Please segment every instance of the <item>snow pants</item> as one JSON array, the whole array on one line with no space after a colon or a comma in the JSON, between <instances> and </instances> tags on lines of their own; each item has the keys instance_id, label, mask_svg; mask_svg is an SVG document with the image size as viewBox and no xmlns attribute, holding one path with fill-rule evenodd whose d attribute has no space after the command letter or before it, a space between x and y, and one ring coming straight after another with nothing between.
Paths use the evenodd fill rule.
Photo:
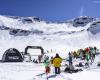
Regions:
<instances>
[{"instance_id":1,"label":"snow pants","mask_svg":"<svg viewBox=\"0 0 100 80\"><path fill-rule=\"evenodd\" d=\"M50 67L48 66L49 67L45 67L45 73L48 73L46 74L50 73Z\"/></svg>"},{"instance_id":2,"label":"snow pants","mask_svg":"<svg viewBox=\"0 0 100 80\"><path fill-rule=\"evenodd\" d=\"M55 67L55 74L60 74L60 67Z\"/></svg>"}]
</instances>

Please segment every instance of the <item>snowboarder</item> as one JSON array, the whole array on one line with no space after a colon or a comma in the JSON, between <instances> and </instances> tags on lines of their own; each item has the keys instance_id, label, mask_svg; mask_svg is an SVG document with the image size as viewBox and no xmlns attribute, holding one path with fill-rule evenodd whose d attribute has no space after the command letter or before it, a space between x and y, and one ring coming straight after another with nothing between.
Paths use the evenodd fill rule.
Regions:
<instances>
[{"instance_id":1,"label":"snowboarder","mask_svg":"<svg viewBox=\"0 0 100 80\"><path fill-rule=\"evenodd\" d=\"M57 53L53 60L53 64L55 68L55 74L60 74L61 71L60 70L61 65L62 61L62 59L59 55L58 53Z\"/></svg>"}]
</instances>

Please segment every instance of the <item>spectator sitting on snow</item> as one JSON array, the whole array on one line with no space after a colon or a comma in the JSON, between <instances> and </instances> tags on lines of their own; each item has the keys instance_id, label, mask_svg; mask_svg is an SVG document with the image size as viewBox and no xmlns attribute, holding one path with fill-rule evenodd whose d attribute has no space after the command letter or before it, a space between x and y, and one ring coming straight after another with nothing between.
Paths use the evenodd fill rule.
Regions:
<instances>
[{"instance_id":1,"label":"spectator sitting on snow","mask_svg":"<svg viewBox=\"0 0 100 80\"><path fill-rule=\"evenodd\" d=\"M69 65L67 65L64 71L65 72L71 73L75 73L79 71L82 71L82 69L75 69L73 65L67 66Z\"/></svg>"}]
</instances>

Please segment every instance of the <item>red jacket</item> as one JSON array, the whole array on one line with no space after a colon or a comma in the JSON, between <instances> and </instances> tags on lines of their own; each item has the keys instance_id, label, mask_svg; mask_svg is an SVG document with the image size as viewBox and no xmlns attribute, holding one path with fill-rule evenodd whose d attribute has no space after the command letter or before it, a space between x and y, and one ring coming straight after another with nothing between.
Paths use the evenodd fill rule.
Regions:
<instances>
[{"instance_id":1,"label":"red jacket","mask_svg":"<svg viewBox=\"0 0 100 80\"><path fill-rule=\"evenodd\" d=\"M86 48L86 52L90 53L88 52L90 52L90 48Z\"/></svg>"}]
</instances>

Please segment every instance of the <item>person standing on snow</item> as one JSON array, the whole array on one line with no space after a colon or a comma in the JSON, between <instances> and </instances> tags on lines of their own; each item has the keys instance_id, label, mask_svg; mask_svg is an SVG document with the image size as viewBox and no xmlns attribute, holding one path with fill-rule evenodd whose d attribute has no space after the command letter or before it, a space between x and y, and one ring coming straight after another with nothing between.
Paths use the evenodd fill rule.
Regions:
<instances>
[{"instance_id":1,"label":"person standing on snow","mask_svg":"<svg viewBox=\"0 0 100 80\"><path fill-rule=\"evenodd\" d=\"M93 63L95 58L95 50L92 46L90 49L91 57L91 63Z\"/></svg>"},{"instance_id":2,"label":"person standing on snow","mask_svg":"<svg viewBox=\"0 0 100 80\"><path fill-rule=\"evenodd\" d=\"M50 60L51 64L53 64L53 58L52 56Z\"/></svg>"},{"instance_id":3,"label":"person standing on snow","mask_svg":"<svg viewBox=\"0 0 100 80\"><path fill-rule=\"evenodd\" d=\"M72 61L72 56L70 52L69 53L69 58L68 63L69 61L69 66L73 64Z\"/></svg>"},{"instance_id":4,"label":"person standing on snow","mask_svg":"<svg viewBox=\"0 0 100 80\"><path fill-rule=\"evenodd\" d=\"M50 73L50 64L49 57L45 57L44 63L45 67L45 72L46 74Z\"/></svg>"},{"instance_id":5,"label":"person standing on snow","mask_svg":"<svg viewBox=\"0 0 100 80\"><path fill-rule=\"evenodd\" d=\"M86 61L86 66L90 67L89 66L89 62L90 58L90 48L86 48L86 54L85 52L86 58L85 57Z\"/></svg>"},{"instance_id":6,"label":"person standing on snow","mask_svg":"<svg viewBox=\"0 0 100 80\"><path fill-rule=\"evenodd\" d=\"M81 59L82 61L84 57L83 55L84 55L83 49L80 49L80 55L79 55Z\"/></svg>"},{"instance_id":7,"label":"person standing on snow","mask_svg":"<svg viewBox=\"0 0 100 80\"><path fill-rule=\"evenodd\" d=\"M61 71L60 70L61 65L62 61L62 59L59 55L58 53L57 53L53 60L53 64L55 68L55 74L60 74Z\"/></svg>"},{"instance_id":8,"label":"person standing on snow","mask_svg":"<svg viewBox=\"0 0 100 80\"><path fill-rule=\"evenodd\" d=\"M38 55L38 60L40 64L41 62L41 58L42 60L43 55Z\"/></svg>"},{"instance_id":9,"label":"person standing on snow","mask_svg":"<svg viewBox=\"0 0 100 80\"><path fill-rule=\"evenodd\" d=\"M96 46L94 47L95 53L96 55L97 52L97 47Z\"/></svg>"}]
</instances>

